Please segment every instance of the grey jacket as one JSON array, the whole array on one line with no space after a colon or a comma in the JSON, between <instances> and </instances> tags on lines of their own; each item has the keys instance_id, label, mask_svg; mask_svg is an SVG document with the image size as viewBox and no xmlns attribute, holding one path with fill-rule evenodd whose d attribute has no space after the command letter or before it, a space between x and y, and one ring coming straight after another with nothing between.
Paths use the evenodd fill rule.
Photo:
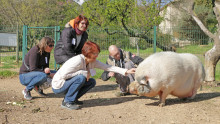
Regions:
<instances>
[{"instance_id":1,"label":"grey jacket","mask_svg":"<svg viewBox=\"0 0 220 124\"><path fill-rule=\"evenodd\" d=\"M119 49L120 55L120 60L118 60L118 61L113 58L110 56L109 57L106 62L106 64L108 64L113 66L122 67L120 68L125 68L125 65L124 64L129 61L132 61L136 67L143 61L143 58L142 58L138 56L136 56L132 57L133 54L131 52L122 50L123 49ZM104 71L101 76L101 77L103 81L107 81L110 77L108 75L109 72L108 71Z\"/></svg>"}]
</instances>

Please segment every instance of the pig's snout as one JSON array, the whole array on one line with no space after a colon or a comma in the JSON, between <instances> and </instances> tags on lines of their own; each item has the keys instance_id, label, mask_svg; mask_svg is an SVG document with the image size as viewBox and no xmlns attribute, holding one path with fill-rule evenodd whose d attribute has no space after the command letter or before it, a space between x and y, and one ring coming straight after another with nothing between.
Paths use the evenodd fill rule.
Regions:
<instances>
[{"instance_id":1,"label":"pig's snout","mask_svg":"<svg viewBox=\"0 0 220 124\"><path fill-rule=\"evenodd\" d=\"M141 85L143 84L139 85L138 89L137 87L138 93L140 96L144 96L145 93L149 93L151 89L149 85L148 84L146 85Z\"/></svg>"},{"instance_id":2,"label":"pig's snout","mask_svg":"<svg viewBox=\"0 0 220 124\"><path fill-rule=\"evenodd\" d=\"M144 96L144 94L148 93L152 90L151 89L148 83L146 84L140 84L136 81L135 81L131 83L130 82L129 88L129 92L132 94L141 95L139 96Z\"/></svg>"}]
</instances>

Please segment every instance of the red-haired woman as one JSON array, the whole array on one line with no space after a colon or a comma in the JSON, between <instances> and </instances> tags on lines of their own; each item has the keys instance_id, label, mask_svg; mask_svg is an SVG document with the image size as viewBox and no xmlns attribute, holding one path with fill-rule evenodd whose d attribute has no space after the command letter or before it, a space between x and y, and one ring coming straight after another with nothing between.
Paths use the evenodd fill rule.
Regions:
<instances>
[{"instance_id":1,"label":"red-haired woman","mask_svg":"<svg viewBox=\"0 0 220 124\"><path fill-rule=\"evenodd\" d=\"M82 96L88 91L95 86L96 82L95 79L91 78L90 79L91 69L98 68L106 71L110 71L122 74L123 75L131 74L135 73L135 69L129 69L131 70L120 68L118 67L105 64L95 59L97 58L99 53L100 53L100 49L98 45L93 42L89 41L84 44L84 45L82 49L82 54L80 54L71 58L62 65L62 66L57 72L54 76L52 82L52 89L55 94L61 94L59 93L65 94L65 96L61 106L62 107L69 109L79 109L82 104L82 101L78 101L78 99Z\"/></svg>"},{"instance_id":2,"label":"red-haired woman","mask_svg":"<svg viewBox=\"0 0 220 124\"><path fill-rule=\"evenodd\" d=\"M70 20L65 26L64 30L63 30L59 41L57 42L54 50L54 54L55 60L57 64L62 64L68 60L70 58L79 54L81 54L81 51L84 44L87 40L88 39L88 35L86 31L88 27L89 23L88 19L82 15L80 15L74 19Z\"/></svg>"}]
</instances>

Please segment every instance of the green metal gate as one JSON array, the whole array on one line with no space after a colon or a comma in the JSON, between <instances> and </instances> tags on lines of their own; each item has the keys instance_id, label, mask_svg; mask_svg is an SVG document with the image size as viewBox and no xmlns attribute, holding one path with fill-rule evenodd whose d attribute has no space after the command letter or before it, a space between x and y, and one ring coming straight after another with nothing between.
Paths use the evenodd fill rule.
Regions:
<instances>
[{"instance_id":1,"label":"green metal gate","mask_svg":"<svg viewBox=\"0 0 220 124\"><path fill-rule=\"evenodd\" d=\"M57 40L59 40L60 36L60 26L44 27L30 27L26 25L23 25L23 32L22 49L22 62L24 59L25 55L30 48L31 48L39 42L42 38L43 37L48 36L54 39L56 45ZM52 51L51 54L50 65L53 65L54 63L54 69L56 69L56 63L54 59L54 55L53 52L55 51Z\"/></svg>"}]
</instances>

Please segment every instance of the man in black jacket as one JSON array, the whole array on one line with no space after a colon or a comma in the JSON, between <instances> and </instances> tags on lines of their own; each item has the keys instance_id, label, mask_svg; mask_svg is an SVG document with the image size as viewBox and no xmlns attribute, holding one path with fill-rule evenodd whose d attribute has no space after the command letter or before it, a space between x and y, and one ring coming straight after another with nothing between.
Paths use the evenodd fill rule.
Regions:
<instances>
[{"instance_id":1,"label":"man in black jacket","mask_svg":"<svg viewBox=\"0 0 220 124\"><path fill-rule=\"evenodd\" d=\"M109 48L109 58L107 60L106 64L107 64L123 68L129 69L137 67L138 64L144 60L141 57L137 56L136 56L130 52L124 51L116 46L115 45L111 45ZM103 81L106 81L112 77L114 77L116 78L116 82L119 84L120 92L118 92L117 91L116 96L122 96L130 94L128 91L128 85L132 82L134 81L134 74L128 74L127 76L123 76L123 75L117 73L104 71L101 77Z\"/></svg>"}]
</instances>

